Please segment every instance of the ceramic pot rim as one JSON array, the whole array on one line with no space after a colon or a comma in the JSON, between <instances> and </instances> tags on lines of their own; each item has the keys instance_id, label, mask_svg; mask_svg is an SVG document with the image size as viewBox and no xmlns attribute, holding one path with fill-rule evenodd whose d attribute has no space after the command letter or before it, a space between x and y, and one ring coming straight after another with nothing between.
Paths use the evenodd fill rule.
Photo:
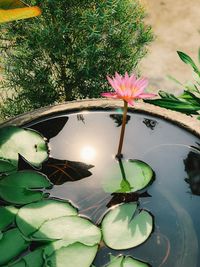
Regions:
<instances>
[{"instance_id":1,"label":"ceramic pot rim","mask_svg":"<svg viewBox=\"0 0 200 267\"><path fill-rule=\"evenodd\" d=\"M104 110L122 108L123 106L123 101L118 100L96 99L85 100L73 101L41 108L18 116L5 122L0 125L0 127L11 125L15 125L20 126L28 123L31 121L37 120L50 115L53 114L55 115L61 113L65 113L63 112L69 113L87 110L98 109ZM129 106L129 110L134 112L152 115L163 119L171 122L187 130L200 138L200 121L190 116L166 109L142 102L137 102L133 108Z\"/></svg>"}]
</instances>

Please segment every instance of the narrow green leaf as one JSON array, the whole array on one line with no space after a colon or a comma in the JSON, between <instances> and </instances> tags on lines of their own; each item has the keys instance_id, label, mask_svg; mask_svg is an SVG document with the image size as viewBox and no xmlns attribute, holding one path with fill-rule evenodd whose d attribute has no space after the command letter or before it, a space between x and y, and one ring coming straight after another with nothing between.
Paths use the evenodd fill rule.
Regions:
<instances>
[{"instance_id":1,"label":"narrow green leaf","mask_svg":"<svg viewBox=\"0 0 200 267\"><path fill-rule=\"evenodd\" d=\"M192 58L183 52L179 51L177 51L178 54L181 60L185 63L190 65L198 75L200 75L200 71L193 60L192 59Z\"/></svg>"},{"instance_id":2,"label":"narrow green leaf","mask_svg":"<svg viewBox=\"0 0 200 267\"><path fill-rule=\"evenodd\" d=\"M157 99L153 100L145 100L146 103L148 103L165 108L170 109L176 111L177 111L188 114L198 114L198 112L196 112L200 110L200 105L193 105L190 103L184 102L184 101L168 99Z\"/></svg>"},{"instance_id":3,"label":"narrow green leaf","mask_svg":"<svg viewBox=\"0 0 200 267\"><path fill-rule=\"evenodd\" d=\"M183 86L183 84L175 78L173 76L169 75L167 75L167 78L171 80L177 84L181 86Z\"/></svg>"}]
</instances>

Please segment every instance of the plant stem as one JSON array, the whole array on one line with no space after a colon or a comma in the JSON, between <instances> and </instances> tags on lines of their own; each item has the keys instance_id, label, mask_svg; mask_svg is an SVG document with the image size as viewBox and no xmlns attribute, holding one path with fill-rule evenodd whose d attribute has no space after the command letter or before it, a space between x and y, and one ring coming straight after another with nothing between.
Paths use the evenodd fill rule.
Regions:
<instances>
[{"instance_id":1,"label":"plant stem","mask_svg":"<svg viewBox=\"0 0 200 267\"><path fill-rule=\"evenodd\" d=\"M118 149L117 155L116 156L118 159L122 158L122 154L121 153L123 144L125 129L126 124L127 112L128 103L125 100L124 102L124 106L123 117L121 131L119 144Z\"/></svg>"}]
</instances>

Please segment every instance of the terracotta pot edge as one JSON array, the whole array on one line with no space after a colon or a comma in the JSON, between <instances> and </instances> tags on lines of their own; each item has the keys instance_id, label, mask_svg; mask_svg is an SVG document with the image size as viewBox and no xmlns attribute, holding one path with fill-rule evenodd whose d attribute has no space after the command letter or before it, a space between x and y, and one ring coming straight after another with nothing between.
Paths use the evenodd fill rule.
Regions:
<instances>
[{"instance_id":1,"label":"terracotta pot edge","mask_svg":"<svg viewBox=\"0 0 200 267\"><path fill-rule=\"evenodd\" d=\"M26 124L33 120L36 120L54 113L54 114L64 112L82 111L96 108L109 109L123 108L123 101L118 100L96 99L90 99L86 100L73 101L55 105L45 107L20 115L1 124L0 127L11 125L16 125L18 126ZM158 107L153 105L142 102L137 102L134 107L129 107L129 110L133 110L136 112L140 112L162 118L175 124L187 130L200 137L200 122L196 119L181 113L163 108Z\"/></svg>"}]
</instances>

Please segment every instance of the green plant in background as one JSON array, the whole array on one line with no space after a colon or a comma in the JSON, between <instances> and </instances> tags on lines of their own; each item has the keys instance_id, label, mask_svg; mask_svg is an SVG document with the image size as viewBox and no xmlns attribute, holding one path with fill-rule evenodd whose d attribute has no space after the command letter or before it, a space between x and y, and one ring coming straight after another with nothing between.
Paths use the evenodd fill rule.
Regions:
<instances>
[{"instance_id":1,"label":"green plant in background","mask_svg":"<svg viewBox=\"0 0 200 267\"><path fill-rule=\"evenodd\" d=\"M181 60L186 64L190 65L192 68L194 72L194 77L195 81L194 82L190 82L186 84L183 84L174 78L170 76L168 77L178 84L183 88L184 88L184 92L179 96L176 96L172 94L170 94L164 91L159 91L159 96L161 97L160 99L150 100L146 100L144 101L161 107L163 107L169 109L170 109L184 113L188 115L196 115L200 114L200 67L197 66L191 57L190 57L186 54L180 51L177 52ZM200 48L199 50L198 59L200 64ZM200 119L200 116L197 116L198 119Z\"/></svg>"},{"instance_id":2,"label":"green plant in background","mask_svg":"<svg viewBox=\"0 0 200 267\"><path fill-rule=\"evenodd\" d=\"M96 1L80 0L76 1L54 0L27 0L27 3L36 4L42 8L42 16L30 21L24 21L1 26L1 50L3 58L4 74L4 80L1 86L2 90L9 90L11 93L2 107L3 117L9 117L30 110L62 101L88 97L98 97L100 92L110 90L105 80L105 75L112 75L116 69L122 73L124 70L131 71L136 67L138 62L146 53L146 46L153 38L150 26L144 24L145 13L138 0L120 0Z\"/></svg>"}]
</instances>

